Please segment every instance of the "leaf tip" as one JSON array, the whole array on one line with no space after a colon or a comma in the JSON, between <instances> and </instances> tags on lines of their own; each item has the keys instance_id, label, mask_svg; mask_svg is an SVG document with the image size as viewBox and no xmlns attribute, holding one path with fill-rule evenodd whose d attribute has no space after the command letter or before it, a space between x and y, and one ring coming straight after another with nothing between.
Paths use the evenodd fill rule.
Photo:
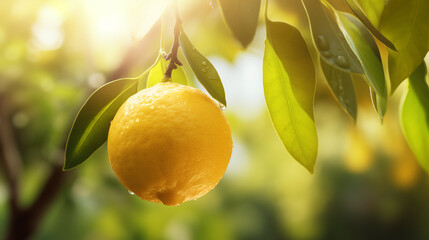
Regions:
<instances>
[{"instance_id":1,"label":"leaf tip","mask_svg":"<svg viewBox=\"0 0 429 240\"><path fill-rule=\"evenodd\" d=\"M65 157L64 164L62 168L62 170L63 172L71 170L71 169L74 167L70 166L69 161L67 161L67 157Z\"/></svg>"},{"instance_id":2,"label":"leaf tip","mask_svg":"<svg viewBox=\"0 0 429 240\"><path fill-rule=\"evenodd\" d=\"M307 166L304 165L304 166L309 172L309 173L313 175L314 173L314 164Z\"/></svg>"}]
</instances>

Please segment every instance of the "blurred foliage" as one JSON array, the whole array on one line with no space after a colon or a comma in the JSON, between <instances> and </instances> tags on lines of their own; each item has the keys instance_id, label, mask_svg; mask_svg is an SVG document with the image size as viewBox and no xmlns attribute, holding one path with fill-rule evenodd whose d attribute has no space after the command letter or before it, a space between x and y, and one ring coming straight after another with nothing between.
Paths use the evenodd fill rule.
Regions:
<instances>
[{"instance_id":1,"label":"blurred foliage","mask_svg":"<svg viewBox=\"0 0 429 240\"><path fill-rule=\"evenodd\" d=\"M402 88L391 97L385 121L381 126L372 105L365 86L361 79L355 79L359 112L358 122L354 125L335 102L319 72L315 108L315 120L319 133L319 152L318 163L312 176L286 152L272 125L263 101L262 90L262 58L264 30L261 24L247 54L243 54L239 45L223 21L216 1L186 1L195 4L181 9L184 27L192 42L215 65L224 83L229 107L226 111L234 135L234 151L226 175L215 189L197 201L188 202L176 208L142 201L131 194L119 183L109 165L105 145L85 163L73 172L42 221L33 239L372 239L429 239L429 179L418 165L400 133L397 108ZM20 202L24 205L30 204L45 182L50 168L63 160L64 142L76 112L90 92L107 81L126 76L137 76L155 61L159 48L159 23L143 39L136 41L131 37L125 19L127 13L116 8L120 1L106 1L14 0L0 2L0 92L2 106L7 106L9 117L0 121L11 121L23 162L20 183ZM305 26L305 13L297 0L284 0L272 5L273 19L286 20L292 24ZM2 170L0 180L0 236L4 235L8 228L8 190ZM166 18L167 50L171 43L170 20ZM339 9L344 10L341 1L331 1ZM308 33L303 33L307 41L310 37ZM186 66L187 77L192 76Z\"/></svg>"}]
</instances>

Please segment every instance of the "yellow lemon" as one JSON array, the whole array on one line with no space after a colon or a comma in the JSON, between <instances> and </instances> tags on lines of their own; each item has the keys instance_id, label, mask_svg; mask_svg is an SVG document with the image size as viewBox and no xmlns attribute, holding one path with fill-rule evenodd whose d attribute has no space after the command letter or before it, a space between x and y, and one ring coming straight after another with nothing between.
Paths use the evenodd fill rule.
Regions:
<instances>
[{"instance_id":1,"label":"yellow lemon","mask_svg":"<svg viewBox=\"0 0 429 240\"><path fill-rule=\"evenodd\" d=\"M198 89L170 82L165 82L141 91L132 96L121 106L111 123L108 138L108 152L111 166L120 181L127 189L143 199L153 202L161 202L166 205L178 205L185 201L196 199L202 196L215 187L225 173L232 151L232 140L230 127L223 113L216 102Z\"/></svg>"}]
</instances>

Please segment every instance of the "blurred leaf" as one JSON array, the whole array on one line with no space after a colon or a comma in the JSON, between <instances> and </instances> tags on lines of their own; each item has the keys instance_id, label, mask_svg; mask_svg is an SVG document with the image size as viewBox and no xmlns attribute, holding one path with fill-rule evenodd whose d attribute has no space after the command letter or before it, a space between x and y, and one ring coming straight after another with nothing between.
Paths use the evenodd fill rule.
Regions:
<instances>
[{"instance_id":1,"label":"blurred leaf","mask_svg":"<svg viewBox=\"0 0 429 240\"><path fill-rule=\"evenodd\" d=\"M301 0L304 4L310 24L313 39L318 50L325 63L331 65L331 68L335 66L347 72L362 73L364 72L360 62L348 44L341 31L330 12L319 0ZM338 75L330 75L331 78Z\"/></svg>"},{"instance_id":2,"label":"blurred leaf","mask_svg":"<svg viewBox=\"0 0 429 240\"><path fill-rule=\"evenodd\" d=\"M223 85L219 76L216 70L209 60L200 53L196 49L192 44L184 32L182 31L180 35L180 45L186 59L191 67L197 78L213 98L214 98L225 106L226 106L226 101L224 89Z\"/></svg>"},{"instance_id":3,"label":"blurred leaf","mask_svg":"<svg viewBox=\"0 0 429 240\"><path fill-rule=\"evenodd\" d=\"M387 90L381 58L377 45L371 34L357 18L347 13L336 11L337 15L340 21L341 26L350 45L361 62L365 73L363 76L370 87L375 90L377 96L375 97L378 104L382 104L381 108L376 109L385 110L387 99ZM383 119L384 115L384 111L378 111L381 119Z\"/></svg>"},{"instance_id":4,"label":"blurred leaf","mask_svg":"<svg viewBox=\"0 0 429 240\"><path fill-rule=\"evenodd\" d=\"M315 84L315 72L313 63L305 41L298 30L294 27L288 24L280 22L272 22L266 19L267 29L267 39L265 42L265 52L263 62L263 81L266 103L273 123L284 145L291 155L300 163L312 173L317 156L318 148L318 141L316 128L314 120L313 111Z\"/></svg>"},{"instance_id":5,"label":"blurred leaf","mask_svg":"<svg viewBox=\"0 0 429 240\"><path fill-rule=\"evenodd\" d=\"M216 55L228 60L228 61L233 62L236 57L238 53L242 51L240 43L234 38L230 32L223 19L219 17L212 17L200 16L196 15L194 20L194 24L189 27L193 27L192 36L194 46L201 52L204 52L206 55L211 56ZM223 41L219 41L220 38Z\"/></svg>"},{"instance_id":6,"label":"blurred leaf","mask_svg":"<svg viewBox=\"0 0 429 240\"><path fill-rule=\"evenodd\" d=\"M164 76L167 67L169 62L163 58L160 53L157 59L157 60L154 65L151 69L148 76L146 88L152 87L158 83L160 83ZM178 68L173 70L171 76L172 82L173 82L184 85L188 85L188 82L185 74L181 66L177 66L177 67Z\"/></svg>"},{"instance_id":7,"label":"blurred leaf","mask_svg":"<svg viewBox=\"0 0 429 240\"><path fill-rule=\"evenodd\" d=\"M389 40L382 34L378 31L367 17L359 5L357 1L358 0L346 0L347 3L352 10L353 12L368 29L372 34L384 44L391 49L396 51L396 49L392 42Z\"/></svg>"},{"instance_id":8,"label":"blurred leaf","mask_svg":"<svg viewBox=\"0 0 429 240\"><path fill-rule=\"evenodd\" d=\"M385 0L358 0L359 4L366 15L371 22L373 26L377 27L379 26L379 22L384 9L385 4Z\"/></svg>"},{"instance_id":9,"label":"blurred leaf","mask_svg":"<svg viewBox=\"0 0 429 240\"><path fill-rule=\"evenodd\" d=\"M80 110L74 122L67 140L65 155L65 161L63 169L68 170L77 166L83 162L97 150L107 139L110 123L119 108L129 97L137 92L138 78L132 78L130 79L120 79L106 84L96 90L88 99Z\"/></svg>"},{"instance_id":10,"label":"blurred leaf","mask_svg":"<svg viewBox=\"0 0 429 240\"><path fill-rule=\"evenodd\" d=\"M322 70L329 85L334 95L337 100L348 114L356 121L357 117L357 105L354 87L351 75L351 73L342 70L328 63L322 58L320 58L320 62Z\"/></svg>"},{"instance_id":11,"label":"blurred leaf","mask_svg":"<svg viewBox=\"0 0 429 240\"><path fill-rule=\"evenodd\" d=\"M408 90L406 91L406 95L402 104L401 116L401 125L403 133L409 145L415 156L424 169L429 173L429 87L426 81L427 70L424 61L409 78Z\"/></svg>"},{"instance_id":12,"label":"blurred leaf","mask_svg":"<svg viewBox=\"0 0 429 240\"><path fill-rule=\"evenodd\" d=\"M396 45L398 52L389 50L389 55L388 59L390 80L392 88L392 92L396 89L403 80L410 76L423 60L429 48L429 1L425 0L411 0L407 1L397 0L389 0L386 3L380 22L379 30Z\"/></svg>"},{"instance_id":13,"label":"blurred leaf","mask_svg":"<svg viewBox=\"0 0 429 240\"><path fill-rule=\"evenodd\" d=\"M240 41L241 45L245 48L248 46L253 39L257 28L261 0L219 0L219 4L222 10L223 16L225 21L233 33L236 39Z\"/></svg>"},{"instance_id":14,"label":"blurred leaf","mask_svg":"<svg viewBox=\"0 0 429 240\"><path fill-rule=\"evenodd\" d=\"M122 2L126 8L128 19L128 23L131 29L131 34L134 40L137 41L144 37L146 34L161 16L170 1L170 0L145 1L140 0L127 0Z\"/></svg>"}]
</instances>

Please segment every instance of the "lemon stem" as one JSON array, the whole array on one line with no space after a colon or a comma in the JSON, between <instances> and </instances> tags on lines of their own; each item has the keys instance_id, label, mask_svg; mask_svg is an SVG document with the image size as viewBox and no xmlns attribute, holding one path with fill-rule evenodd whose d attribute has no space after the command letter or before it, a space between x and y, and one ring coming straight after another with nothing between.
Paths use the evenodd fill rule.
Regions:
<instances>
[{"instance_id":1,"label":"lemon stem","mask_svg":"<svg viewBox=\"0 0 429 240\"><path fill-rule=\"evenodd\" d=\"M182 64L177 57L179 45L179 39L181 28L181 20L180 18L176 0L173 1L173 6L175 13L175 20L174 35L173 44L169 54L165 58L166 60L170 60L165 72L164 77L164 79L171 79L172 70L177 69L177 65L182 66Z\"/></svg>"}]
</instances>

